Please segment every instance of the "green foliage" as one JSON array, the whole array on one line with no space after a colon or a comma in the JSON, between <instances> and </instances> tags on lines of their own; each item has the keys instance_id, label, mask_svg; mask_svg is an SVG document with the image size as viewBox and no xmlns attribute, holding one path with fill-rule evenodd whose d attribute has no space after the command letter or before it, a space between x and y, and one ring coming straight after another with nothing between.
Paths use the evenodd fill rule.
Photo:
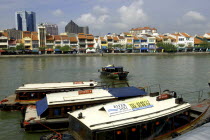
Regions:
<instances>
[{"instance_id":1,"label":"green foliage","mask_svg":"<svg viewBox=\"0 0 210 140\"><path fill-rule=\"evenodd\" d=\"M203 43L199 45L199 47L208 48L210 48L210 42L204 41L203 42Z\"/></svg>"},{"instance_id":2,"label":"green foliage","mask_svg":"<svg viewBox=\"0 0 210 140\"><path fill-rule=\"evenodd\" d=\"M10 47L8 50L14 51L18 50L14 47Z\"/></svg>"},{"instance_id":3,"label":"green foliage","mask_svg":"<svg viewBox=\"0 0 210 140\"><path fill-rule=\"evenodd\" d=\"M177 50L177 49L173 44L169 43L164 43L161 42L157 43L158 48L159 47L162 47L163 48L165 52L176 52Z\"/></svg>"},{"instance_id":4,"label":"green foliage","mask_svg":"<svg viewBox=\"0 0 210 140\"><path fill-rule=\"evenodd\" d=\"M180 47L184 47L186 45L182 44L177 45Z\"/></svg>"},{"instance_id":5,"label":"green foliage","mask_svg":"<svg viewBox=\"0 0 210 140\"><path fill-rule=\"evenodd\" d=\"M60 48L60 50L64 52L70 51L70 46L68 45L66 45Z\"/></svg>"},{"instance_id":6,"label":"green foliage","mask_svg":"<svg viewBox=\"0 0 210 140\"><path fill-rule=\"evenodd\" d=\"M115 48L122 48L124 46L120 44L116 44L112 46Z\"/></svg>"},{"instance_id":7,"label":"green foliage","mask_svg":"<svg viewBox=\"0 0 210 140\"><path fill-rule=\"evenodd\" d=\"M132 48L134 46L130 44L128 44L127 43L126 48Z\"/></svg>"},{"instance_id":8,"label":"green foliage","mask_svg":"<svg viewBox=\"0 0 210 140\"><path fill-rule=\"evenodd\" d=\"M17 51L18 50L25 50L25 47L23 43L22 43L16 46Z\"/></svg>"},{"instance_id":9,"label":"green foliage","mask_svg":"<svg viewBox=\"0 0 210 140\"><path fill-rule=\"evenodd\" d=\"M110 49L114 46L112 44L108 44L108 48Z\"/></svg>"},{"instance_id":10,"label":"green foliage","mask_svg":"<svg viewBox=\"0 0 210 140\"><path fill-rule=\"evenodd\" d=\"M56 46L55 49L61 49L61 46Z\"/></svg>"},{"instance_id":11,"label":"green foliage","mask_svg":"<svg viewBox=\"0 0 210 140\"><path fill-rule=\"evenodd\" d=\"M46 49L46 47L39 47L40 52L42 49L42 51Z\"/></svg>"}]
</instances>

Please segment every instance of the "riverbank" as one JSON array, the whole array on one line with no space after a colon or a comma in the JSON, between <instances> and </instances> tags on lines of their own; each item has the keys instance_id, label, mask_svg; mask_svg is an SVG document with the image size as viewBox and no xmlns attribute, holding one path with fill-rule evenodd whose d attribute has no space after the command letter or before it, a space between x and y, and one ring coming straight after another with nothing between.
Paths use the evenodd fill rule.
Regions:
<instances>
[{"instance_id":1,"label":"riverbank","mask_svg":"<svg viewBox=\"0 0 210 140\"><path fill-rule=\"evenodd\" d=\"M210 52L180 52L176 53L92 53L88 54L84 53L76 54L45 54L37 55L39 54L18 55L0 55L0 58L17 58L21 57L19 58L30 57L75 57L90 56L88 57L95 56L114 56L112 55L117 56L127 56L131 55L138 56L150 56L161 55L159 56L164 55L164 56L167 55L209 55L210 53Z\"/></svg>"}]
</instances>

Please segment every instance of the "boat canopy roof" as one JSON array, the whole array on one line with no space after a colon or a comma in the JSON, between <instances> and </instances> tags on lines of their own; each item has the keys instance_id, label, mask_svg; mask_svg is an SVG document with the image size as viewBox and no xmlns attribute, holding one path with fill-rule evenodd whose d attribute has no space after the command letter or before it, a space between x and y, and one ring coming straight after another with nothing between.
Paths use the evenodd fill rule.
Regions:
<instances>
[{"instance_id":1,"label":"boat canopy roof","mask_svg":"<svg viewBox=\"0 0 210 140\"><path fill-rule=\"evenodd\" d=\"M104 67L104 68L109 69L113 69L120 68L124 68L121 66L116 67L110 66L112 67Z\"/></svg>"},{"instance_id":2,"label":"boat canopy roof","mask_svg":"<svg viewBox=\"0 0 210 140\"><path fill-rule=\"evenodd\" d=\"M100 89L85 90L79 91L63 92L50 94L46 94L46 98L43 99L37 102L36 103L37 112L39 116L50 106L53 105L67 104L76 103L86 102L104 100L109 99L113 99L122 97L133 97L146 95L148 94L144 91L135 87L124 87L120 88L116 88Z\"/></svg>"},{"instance_id":3,"label":"boat canopy roof","mask_svg":"<svg viewBox=\"0 0 210 140\"><path fill-rule=\"evenodd\" d=\"M69 112L70 117L75 117L73 118L77 119L79 113L82 113L83 118L78 120L86 126L91 130L106 130L122 126L127 125L138 123L145 122L173 114L175 114L180 111L184 111L190 108L190 104L188 103L180 104L176 104L175 102L175 98L172 98L160 101L156 101L156 97L145 96L143 97L139 97L131 98L114 102L101 105L99 105L82 110L75 111L71 113ZM94 112L95 113L90 113L90 112Z\"/></svg>"},{"instance_id":4,"label":"boat canopy roof","mask_svg":"<svg viewBox=\"0 0 210 140\"><path fill-rule=\"evenodd\" d=\"M83 88L88 87L92 87L97 86L98 83L95 81L78 81L76 82L67 82L51 83L41 83L29 84L25 84L17 89L16 88L16 92L32 91L47 90L51 90L66 89Z\"/></svg>"}]
</instances>

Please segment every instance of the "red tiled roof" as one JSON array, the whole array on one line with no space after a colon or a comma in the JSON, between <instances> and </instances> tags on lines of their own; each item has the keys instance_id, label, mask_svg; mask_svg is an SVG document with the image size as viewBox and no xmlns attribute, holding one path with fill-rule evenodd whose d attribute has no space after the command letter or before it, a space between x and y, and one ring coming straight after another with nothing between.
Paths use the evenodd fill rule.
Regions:
<instances>
[{"instance_id":1,"label":"red tiled roof","mask_svg":"<svg viewBox=\"0 0 210 140\"><path fill-rule=\"evenodd\" d=\"M32 40L39 40L38 37L38 35L32 35Z\"/></svg>"},{"instance_id":2,"label":"red tiled roof","mask_svg":"<svg viewBox=\"0 0 210 140\"><path fill-rule=\"evenodd\" d=\"M79 35L78 33L78 38L81 39L86 39L86 36L85 35L80 33Z\"/></svg>"},{"instance_id":3,"label":"red tiled roof","mask_svg":"<svg viewBox=\"0 0 210 140\"><path fill-rule=\"evenodd\" d=\"M111 36L107 36L107 39L112 39L112 37Z\"/></svg>"},{"instance_id":4,"label":"red tiled roof","mask_svg":"<svg viewBox=\"0 0 210 140\"><path fill-rule=\"evenodd\" d=\"M100 37L101 42L102 41L107 41L102 37Z\"/></svg>"},{"instance_id":5,"label":"red tiled roof","mask_svg":"<svg viewBox=\"0 0 210 140\"><path fill-rule=\"evenodd\" d=\"M31 32L29 31L23 31L23 38L28 37L32 38L31 37Z\"/></svg>"},{"instance_id":6,"label":"red tiled roof","mask_svg":"<svg viewBox=\"0 0 210 140\"><path fill-rule=\"evenodd\" d=\"M64 40L69 40L69 37L66 35L61 35L61 39Z\"/></svg>"},{"instance_id":7,"label":"red tiled roof","mask_svg":"<svg viewBox=\"0 0 210 140\"><path fill-rule=\"evenodd\" d=\"M186 33L179 33L182 35L186 37L192 37L190 36Z\"/></svg>"},{"instance_id":8,"label":"red tiled roof","mask_svg":"<svg viewBox=\"0 0 210 140\"><path fill-rule=\"evenodd\" d=\"M140 27L138 28L132 28L131 31L144 30L158 30L156 28L144 27Z\"/></svg>"},{"instance_id":9,"label":"red tiled roof","mask_svg":"<svg viewBox=\"0 0 210 140\"><path fill-rule=\"evenodd\" d=\"M76 37L70 37L70 42L78 42Z\"/></svg>"},{"instance_id":10,"label":"red tiled roof","mask_svg":"<svg viewBox=\"0 0 210 140\"><path fill-rule=\"evenodd\" d=\"M54 40L61 40L61 36L59 35L54 35Z\"/></svg>"},{"instance_id":11,"label":"red tiled roof","mask_svg":"<svg viewBox=\"0 0 210 140\"><path fill-rule=\"evenodd\" d=\"M119 41L118 37L113 37L114 42L115 41Z\"/></svg>"},{"instance_id":12,"label":"red tiled roof","mask_svg":"<svg viewBox=\"0 0 210 140\"><path fill-rule=\"evenodd\" d=\"M54 40L53 36L49 35L47 35L46 38L46 40L51 41L53 41Z\"/></svg>"},{"instance_id":13,"label":"red tiled roof","mask_svg":"<svg viewBox=\"0 0 210 140\"><path fill-rule=\"evenodd\" d=\"M202 44L203 42L203 41L195 37L194 40L194 44Z\"/></svg>"},{"instance_id":14,"label":"red tiled roof","mask_svg":"<svg viewBox=\"0 0 210 140\"><path fill-rule=\"evenodd\" d=\"M87 39L92 40L94 39L94 36L91 34L87 34L86 37Z\"/></svg>"},{"instance_id":15,"label":"red tiled roof","mask_svg":"<svg viewBox=\"0 0 210 140\"><path fill-rule=\"evenodd\" d=\"M126 39L122 36L118 36L119 39Z\"/></svg>"}]
</instances>

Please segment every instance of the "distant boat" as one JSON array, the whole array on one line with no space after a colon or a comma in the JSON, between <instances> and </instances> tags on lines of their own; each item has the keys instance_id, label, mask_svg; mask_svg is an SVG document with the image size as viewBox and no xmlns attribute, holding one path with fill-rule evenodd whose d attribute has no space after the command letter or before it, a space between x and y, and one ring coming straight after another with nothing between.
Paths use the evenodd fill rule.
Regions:
<instances>
[{"instance_id":1,"label":"distant boat","mask_svg":"<svg viewBox=\"0 0 210 140\"><path fill-rule=\"evenodd\" d=\"M91 81L82 81L68 82L50 83L42 83L26 84L16 89L15 94L11 95L0 101L0 109L3 110L19 110L24 106L28 105L29 104L35 104L35 102L40 100L46 96L46 94L54 93L59 92L71 91L78 90L87 89L91 89L95 88L98 84L98 82L90 80Z\"/></svg>"},{"instance_id":2,"label":"distant boat","mask_svg":"<svg viewBox=\"0 0 210 140\"><path fill-rule=\"evenodd\" d=\"M109 65L105 67L100 68L102 69L98 71L101 72L101 75L105 75L106 77L116 79L114 78L119 78L120 80L125 79L126 79L127 76L129 72L128 71L124 71L122 66L119 66Z\"/></svg>"}]
</instances>

